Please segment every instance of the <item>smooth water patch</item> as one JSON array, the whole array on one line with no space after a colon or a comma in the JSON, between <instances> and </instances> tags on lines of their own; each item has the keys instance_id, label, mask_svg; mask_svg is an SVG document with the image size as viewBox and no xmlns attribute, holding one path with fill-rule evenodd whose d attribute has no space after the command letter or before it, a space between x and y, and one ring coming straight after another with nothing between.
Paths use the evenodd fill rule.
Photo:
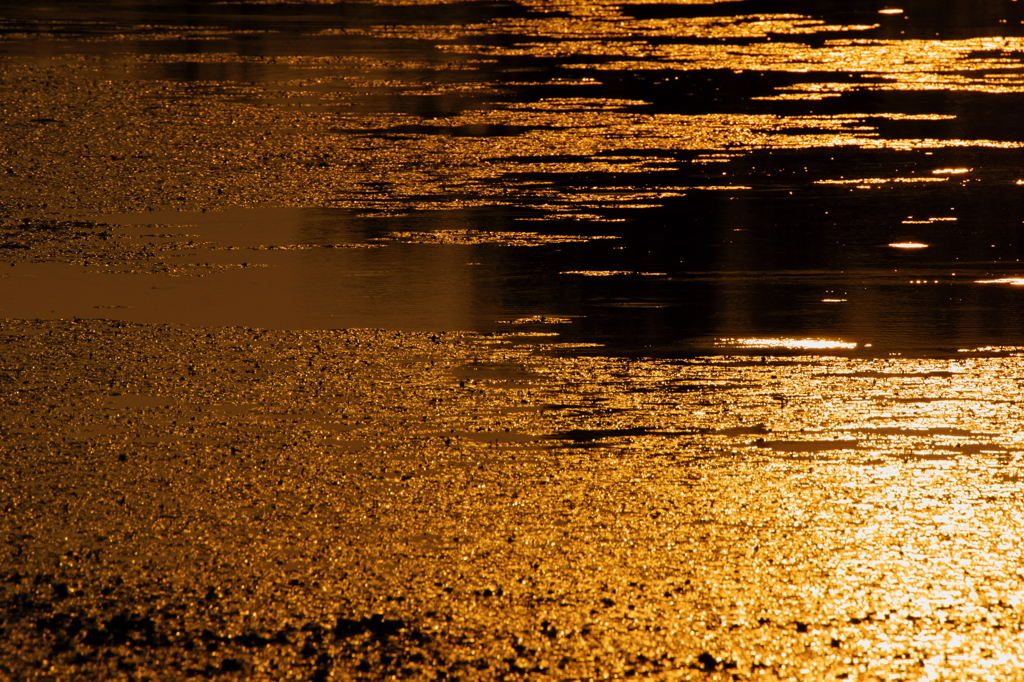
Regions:
<instances>
[{"instance_id":1,"label":"smooth water patch","mask_svg":"<svg viewBox=\"0 0 1024 682\"><path fill-rule=\"evenodd\" d=\"M141 322L290 329L385 328L408 331L456 330L557 335L564 343L596 345L611 353L700 353L833 352L878 355L1014 346L1024 313L1018 289L1015 285L1015 264L949 262L952 243L925 250L863 234L842 245L774 239L771 226L734 222L683 233L638 220L610 232L605 225L536 220L524 231L520 212L506 210L434 211L399 217L367 216L343 209L268 208L210 212L160 212L81 216L78 222L29 224L19 236L28 248L8 250L13 262L0 270L0 316L11 318L105 318ZM86 236L61 242L36 239L51 233ZM650 239L661 228L668 239L659 245Z\"/></svg>"},{"instance_id":2,"label":"smooth water patch","mask_svg":"<svg viewBox=\"0 0 1024 682\"><path fill-rule=\"evenodd\" d=\"M202 326L245 326L286 329L323 329L357 327L426 330L468 329L475 326L471 312L465 308L467 280L464 261L445 268L445 259L416 259L401 270L383 265L355 268L344 262L315 262L290 254L274 260L273 267L241 269L200 277L126 273L112 274L71 264L19 264L16 275L3 274L0 284L3 294L0 316L16 318L101 318L153 323L177 323Z\"/></svg>"}]
</instances>

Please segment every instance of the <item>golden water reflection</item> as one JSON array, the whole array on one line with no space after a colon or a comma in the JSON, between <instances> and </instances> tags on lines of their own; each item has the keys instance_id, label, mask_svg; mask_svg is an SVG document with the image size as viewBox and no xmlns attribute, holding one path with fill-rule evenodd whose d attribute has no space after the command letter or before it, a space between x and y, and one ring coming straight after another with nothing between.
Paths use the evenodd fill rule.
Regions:
<instances>
[{"instance_id":1,"label":"golden water reflection","mask_svg":"<svg viewBox=\"0 0 1024 682\"><path fill-rule=\"evenodd\" d=\"M1016 286L1020 286L1024 285L1024 277L1007 277L1003 278L982 280L976 280L976 283L983 284L1008 284Z\"/></svg>"},{"instance_id":2,"label":"golden water reflection","mask_svg":"<svg viewBox=\"0 0 1024 682\"><path fill-rule=\"evenodd\" d=\"M1011 94L1024 91L1020 62L1024 38L1009 36L941 40L880 38L880 23L838 23L799 13L734 14L736 3L689 3L709 16L637 18L627 6L610 2L524 2L525 14L472 21L469 7L427 23L355 21L314 29L302 24L300 41L280 27L236 31L234 46L223 27L161 25L157 19L137 27L114 22L92 31L70 22L54 24L48 40L131 44L134 53L115 50L92 63L77 55L46 54L47 76L77 82L98 72L105 79L99 98L117 120L84 122L72 97L49 101L50 91L36 87L25 62L8 58L4 71L32 95L20 103L41 120L59 116L68 138L91 150L76 167L81 178L48 178L55 191L49 206L81 206L83 198L64 189L101 176L109 187L91 201L147 195L123 186L110 161L130 158L117 128L151 115L147 100L120 87L125 77L148 82L160 94L162 123L188 131L201 111L202 127L167 139L183 147L174 167L184 164L177 191L185 202L226 200L211 171L239 162L245 170L238 185L273 187L278 201L361 209L385 216L413 211L527 205L547 210L540 217L609 222L629 220L608 212L661 207L690 191L736 191L759 186L734 178L708 178L702 167L764 152L830 150L1016 150L1017 140L969 127L963 112L945 100L905 108L900 101L881 101L881 110L860 107L862 92ZM932 171L863 177L862 181L812 177L811 183L863 187L957 179L970 169L953 166ZM18 178L30 172L27 150L11 149ZM3 45L31 42L32 32L8 32ZM818 113L805 107L825 98L839 108ZM701 111L692 103L702 97L728 104ZM639 77L650 78L637 89L612 85ZM195 83L166 77L183 72L200 76ZM247 144L230 133L239 129L254 133ZM582 174L598 176L592 183L569 182ZM305 41L315 41L320 51L304 54ZM793 110L771 108L775 102L797 104ZM235 202L255 202L259 196L229 197ZM872 17L886 23L894 7ZM602 180L617 175L611 195ZM765 84L776 73L797 76ZM538 71L510 64L551 65ZM162 186L153 178L149 194Z\"/></svg>"},{"instance_id":3,"label":"golden water reflection","mask_svg":"<svg viewBox=\"0 0 1024 682\"><path fill-rule=\"evenodd\" d=\"M769 668L781 679L830 679L862 675L983 679L985 675L1009 675L1024 658L1016 633L1022 600L1017 484L1024 443L1017 400L1020 352L1000 358L977 357L978 348L957 359L875 359L811 356L777 357L721 356L662 362L578 358L545 363L545 372L572 389L551 397L554 402L571 399L575 414L589 414L588 426L613 461L591 488L598 508L619 482L634 491L636 509L661 511L640 537L618 538L587 532L587 566L603 566L600 555L615 555L622 571L666 584L685 575L700 584L700 594L658 607L639 619L675 623L670 632L643 636L669 649L697 641L718 660L734 661L741 676ZM815 339L748 339L751 343L780 348L819 348ZM602 516L595 509L573 512L577 522ZM713 612L690 613L696 603L715 604ZM574 431L566 437L570 446L584 438ZM550 414L551 429L566 415Z\"/></svg>"},{"instance_id":4,"label":"golden water reflection","mask_svg":"<svg viewBox=\"0 0 1024 682\"><path fill-rule=\"evenodd\" d=\"M856 349L858 343L824 339L771 338L724 338L716 341L717 345L756 349L816 350L839 349ZM830 302L838 302L845 299L824 299Z\"/></svg>"},{"instance_id":5,"label":"golden water reflection","mask_svg":"<svg viewBox=\"0 0 1024 682\"><path fill-rule=\"evenodd\" d=\"M257 655L299 643L298 621L390 610L418 623L456 663L503 661L562 679L713 674L792 679L1013 677L1024 663L1020 477L1024 431L1019 395L1024 366L1012 287L1021 283L987 252L991 216L1015 215L1017 197L993 203L1019 185L1019 132L987 125L988 108L1024 91L1020 36L897 40L895 8L847 23L799 13L728 14L738 3L701 3L723 16L638 19L623 2L434 3L394 0L372 21L300 22L299 39L274 22L257 29L148 24L54 24L44 40L33 30L3 32L1 105L12 115L5 138L5 251L27 260L81 238L74 276L111 279L88 312L112 317L130 293L151 325L94 330L77 321L11 334L33 357L8 368L11 436L38 441L12 454L30 475L53 474L14 503L22 517L66 541L69 504L87 529L107 514L159 539L208 560L210 547L169 525L193 522L229 547L216 559L233 568L262 551L269 560L254 585L264 601L230 613L255 623L261 608L281 620L250 638ZM330 299L368 328L403 307L430 323L466 329L487 300L517 299L494 336L254 330L233 298L238 328L217 308L203 333L159 324L211 297L192 280L158 290L202 254L205 277L256 309ZM155 226L136 233L38 217L269 205L336 207L344 217L293 240L215 252ZM708 334L713 348L674 359L602 356L608 328L641 354L645 335ZM81 291L19 260L20 291L64 302ZM952 294L937 293L948 263L913 261L941 250L983 264ZM93 503L122 484L185 509L134 516L124 497ZM987 343L921 358L898 355L921 335L961 343L960 330ZM95 465L120 467L87 496L63 487ZM387 7L445 5L434 23L392 21ZM102 276L114 258L97 244L130 241L115 266L152 272ZM315 625L300 656L329 663L341 636L317 650ZM120 394L126 386L161 406L135 415ZM535 295L539 281L577 305L570 313ZM575 220L572 228L516 230L509 223ZM29 637L76 621L24 620ZM82 550L59 564L100 559L90 532ZM145 551L132 558L128 578L163 556ZM36 603L49 588L42 574L18 608ZM593 337L569 332L611 310ZM836 197L849 191L885 199L841 204ZM865 342L892 332L891 356ZM249 272L250 251L278 267ZM280 273L291 273L295 299L283 298ZM239 409L235 422L198 400ZM624 216L666 208L658 223ZM85 397L104 409L66 411ZM399 271L401 289L375 277ZM846 323L862 334L828 333ZM81 598L105 600L92 585ZM177 409L173 422L151 411ZM667 289L674 277L695 287ZM359 224L367 213L386 227Z\"/></svg>"},{"instance_id":6,"label":"golden water reflection","mask_svg":"<svg viewBox=\"0 0 1024 682\"><path fill-rule=\"evenodd\" d=\"M424 680L465 660L503 661L512 655L539 680L635 676L697 678L707 672L766 679L1013 679L1024 656L1020 472L1024 454L1024 413L1016 403L1024 360L1020 347L966 350L952 358L860 358L844 349L786 354L725 353L673 360L579 355L553 338L535 335L405 334L384 331L284 332L185 327L34 321L11 329L31 389L9 396L7 418L18 443L48 444L54 433L108 455L101 461L22 459L13 519L30 523L32 553L9 553L19 571L53 554L51 576L93 570L103 581L125 568L125 584L143 576L130 607L148 615L180 607L186 616L153 618L156 632L232 632L217 651L279 666L254 669L253 679L272 679L284 667L308 671L307 642L334 655L336 677L375 652L369 637L284 638L273 645L247 644L246 633L287 631L288 625L378 613L406 624L388 636L386 654L409 662ZM12 602L31 589L53 614L126 609L83 580L64 598L10 579L1 593ZM46 652L62 671L84 663L34 620L7 626L23 652ZM54 374L84 402L54 427L43 407L56 396ZM158 647L119 646L109 657L167 657L184 646L174 640ZM119 453L165 467L174 476L115 477L128 465ZM88 555L98 526L127 551ZM206 597L208 580L235 588L229 597ZM56 481L75 481L84 499L63 494ZM69 639L93 647L97 639L74 629ZM192 647L187 661L212 659L205 647ZM65 374L51 371L69 360L85 371ZM99 433L131 434L142 423L141 438L108 438ZM159 577L161 602L146 601Z\"/></svg>"}]
</instances>

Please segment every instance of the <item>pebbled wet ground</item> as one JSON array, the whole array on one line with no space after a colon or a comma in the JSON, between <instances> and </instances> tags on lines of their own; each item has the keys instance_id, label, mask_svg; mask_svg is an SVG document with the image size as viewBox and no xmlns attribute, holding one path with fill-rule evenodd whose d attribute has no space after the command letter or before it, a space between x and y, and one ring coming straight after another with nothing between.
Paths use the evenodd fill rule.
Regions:
<instances>
[{"instance_id":1,"label":"pebbled wet ground","mask_svg":"<svg viewBox=\"0 0 1024 682\"><path fill-rule=\"evenodd\" d=\"M1024 14L1015 4L774 2L316 2L144 3L119 0L0 8L0 625L0 678L16 680L152 680L549 679L980 680L1021 678L1024 574L1020 545L1022 425L1020 134L1016 127Z\"/></svg>"}]
</instances>

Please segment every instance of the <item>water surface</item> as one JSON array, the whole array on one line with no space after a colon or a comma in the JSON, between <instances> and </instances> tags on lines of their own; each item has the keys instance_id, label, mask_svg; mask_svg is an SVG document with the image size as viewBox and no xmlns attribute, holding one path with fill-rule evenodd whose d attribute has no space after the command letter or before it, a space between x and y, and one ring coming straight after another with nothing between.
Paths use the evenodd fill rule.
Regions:
<instances>
[{"instance_id":1,"label":"water surface","mask_svg":"<svg viewBox=\"0 0 1024 682\"><path fill-rule=\"evenodd\" d=\"M498 331L523 322L616 352L674 353L723 347L778 348L825 340L873 354L939 352L1018 345L1022 318L1021 224L1024 181L1018 111L1021 104L1024 13L1014 3L910 2L896 6L873 2L521 2L236 2L212 4L69 3L53 8L9 8L0 13L0 48L10 81L50 74L17 121L41 139L63 132L78 143L56 170L16 159L12 175L55 176L44 191L12 191L10 212L42 203L51 215L101 221L140 245L151 234L190 235L170 258L176 279L130 269L100 277L97 267L31 265L1 280L6 316L116 316L134 320L297 328L372 327ZM126 92L122 109L107 110L75 101L60 85ZM90 196L85 174L104 185Z\"/></svg>"}]
</instances>

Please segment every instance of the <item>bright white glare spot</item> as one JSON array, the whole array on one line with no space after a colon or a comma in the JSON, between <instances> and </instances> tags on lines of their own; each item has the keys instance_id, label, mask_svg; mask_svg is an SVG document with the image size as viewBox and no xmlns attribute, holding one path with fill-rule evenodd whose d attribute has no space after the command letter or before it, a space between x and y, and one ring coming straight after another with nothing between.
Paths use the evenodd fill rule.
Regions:
<instances>
[{"instance_id":1,"label":"bright white glare spot","mask_svg":"<svg viewBox=\"0 0 1024 682\"><path fill-rule=\"evenodd\" d=\"M823 301L821 302L832 303L845 302L849 299L841 298L826 298L821 300Z\"/></svg>"},{"instance_id":2,"label":"bright white glare spot","mask_svg":"<svg viewBox=\"0 0 1024 682\"><path fill-rule=\"evenodd\" d=\"M1003 278L988 280L976 280L975 283L986 284L1008 284L1016 286L1024 286L1024 277L1006 277L1008 278Z\"/></svg>"},{"instance_id":3,"label":"bright white glare spot","mask_svg":"<svg viewBox=\"0 0 1024 682\"><path fill-rule=\"evenodd\" d=\"M718 345L735 346L750 348L777 348L800 349L853 349L857 347L857 343L822 339L771 338L724 338L716 341Z\"/></svg>"},{"instance_id":4,"label":"bright white glare spot","mask_svg":"<svg viewBox=\"0 0 1024 682\"><path fill-rule=\"evenodd\" d=\"M890 9L883 9L878 11L879 14L902 14L904 10L894 8Z\"/></svg>"},{"instance_id":5,"label":"bright white glare spot","mask_svg":"<svg viewBox=\"0 0 1024 682\"><path fill-rule=\"evenodd\" d=\"M934 174L962 174L970 172L973 169L965 168L943 168L939 169L936 169L931 172Z\"/></svg>"},{"instance_id":6,"label":"bright white glare spot","mask_svg":"<svg viewBox=\"0 0 1024 682\"><path fill-rule=\"evenodd\" d=\"M888 246L892 248L907 249L919 249L926 248L929 246L927 244L916 242L897 242L888 244Z\"/></svg>"}]
</instances>

